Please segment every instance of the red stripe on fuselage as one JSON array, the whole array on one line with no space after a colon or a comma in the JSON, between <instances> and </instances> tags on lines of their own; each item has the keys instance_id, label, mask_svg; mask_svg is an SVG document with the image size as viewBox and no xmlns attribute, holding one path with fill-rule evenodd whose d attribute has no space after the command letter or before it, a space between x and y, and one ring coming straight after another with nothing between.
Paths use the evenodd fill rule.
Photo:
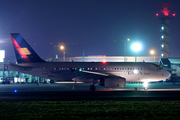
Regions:
<instances>
[{"instance_id":1,"label":"red stripe on fuselage","mask_svg":"<svg viewBox=\"0 0 180 120\"><path fill-rule=\"evenodd\" d=\"M30 63L31 62L27 56L24 52L16 41L13 37L12 35L11 35L13 43L14 46L17 51L20 55L23 60L26 60L24 61Z\"/></svg>"}]
</instances>

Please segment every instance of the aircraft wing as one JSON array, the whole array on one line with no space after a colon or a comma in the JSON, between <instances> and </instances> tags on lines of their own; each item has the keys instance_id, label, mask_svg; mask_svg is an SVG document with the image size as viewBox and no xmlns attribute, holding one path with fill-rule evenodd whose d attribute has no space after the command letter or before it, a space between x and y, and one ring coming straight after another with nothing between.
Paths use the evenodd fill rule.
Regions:
<instances>
[{"instance_id":1,"label":"aircraft wing","mask_svg":"<svg viewBox=\"0 0 180 120\"><path fill-rule=\"evenodd\" d=\"M79 70L77 76L81 76L88 79L91 78L95 79L99 79L101 77L108 78L113 77L124 78L122 77L113 75L109 73L104 73L92 71L83 70Z\"/></svg>"}]
</instances>

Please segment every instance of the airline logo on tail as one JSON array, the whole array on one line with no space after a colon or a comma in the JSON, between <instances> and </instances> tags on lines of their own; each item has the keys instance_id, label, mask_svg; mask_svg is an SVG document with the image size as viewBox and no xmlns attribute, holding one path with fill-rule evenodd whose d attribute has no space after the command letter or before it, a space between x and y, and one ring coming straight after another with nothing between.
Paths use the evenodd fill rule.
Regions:
<instances>
[{"instance_id":1,"label":"airline logo on tail","mask_svg":"<svg viewBox=\"0 0 180 120\"><path fill-rule=\"evenodd\" d=\"M11 36L15 52L18 64L19 63L23 63L38 62L44 62L46 61L42 60L30 46L19 33L11 33Z\"/></svg>"}]
</instances>

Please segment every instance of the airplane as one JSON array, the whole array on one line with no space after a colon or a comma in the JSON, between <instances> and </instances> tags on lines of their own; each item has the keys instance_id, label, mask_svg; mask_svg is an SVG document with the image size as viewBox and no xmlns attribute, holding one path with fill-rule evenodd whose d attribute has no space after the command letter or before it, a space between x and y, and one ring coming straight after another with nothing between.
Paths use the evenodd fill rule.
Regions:
<instances>
[{"instance_id":1,"label":"airplane","mask_svg":"<svg viewBox=\"0 0 180 120\"><path fill-rule=\"evenodd\" d=\"M11 70L18 71L23 73L32 75L44 78L50 79L50 83L53 83L59 80L65 81L66 80L72 80L76 82L92 83L90 86L90 90L93 91L96 89L94 85L97 83L101 86L112 88L116 88L125 87L127 81L128 82L143 82L144 88L145 90L149 89L147 87L149 82L161 81L170 77L170 73L162 69L161 66L152 63L142 62L105 62L107 61L99 62L73 62L75 61L69 62L49 62L45 61L38 56L38 55L25 40L19 33L10 33L11 36L14 49L17 61L17 64L11 64L7 67Z\"/></svg>"}]
</instances>

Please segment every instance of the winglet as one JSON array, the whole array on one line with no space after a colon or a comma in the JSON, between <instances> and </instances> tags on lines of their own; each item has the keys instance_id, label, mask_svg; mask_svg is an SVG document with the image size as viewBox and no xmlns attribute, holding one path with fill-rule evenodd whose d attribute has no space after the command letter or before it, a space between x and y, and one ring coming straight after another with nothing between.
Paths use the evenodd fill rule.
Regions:
<instances>
[{"instance_id":1,"label":"winglet","mask_svg":"<svg viewBox=\"0 0 180 120\"><path fill-rule=\"evenodd\" d=\"M20 63L28 63L41 62L45 62L45 61L41 59L31 47L19 33L10 33L12 40L12 41L14 48L16 56L17 62Z\"/></svg>"}]
</instances>

